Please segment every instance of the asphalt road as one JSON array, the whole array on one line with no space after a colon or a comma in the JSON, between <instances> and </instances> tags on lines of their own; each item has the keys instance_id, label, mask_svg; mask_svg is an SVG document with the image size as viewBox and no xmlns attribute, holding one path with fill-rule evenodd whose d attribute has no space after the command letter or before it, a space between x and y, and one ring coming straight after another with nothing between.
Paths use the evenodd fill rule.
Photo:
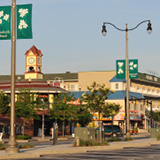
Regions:
<instances>
[{"instance_id":1,"label":"asphalt road","mask_svg":"<svg viewBox=\"0 0 160 160\"><path fill-rule=\"evenodd\" d=\"M122 150L103 151L88 151L87 153L73 154L52 155L48 155L42 156L39 158L29 159L32 160L47 160L51 159L56 160L93 160L153 160L157 159L156 160L160 159L160 145L154 145L154 146L139 148L126 148ZM28 159L24 159L22 160L26 160Z\"/></svg>"}]
</instances>

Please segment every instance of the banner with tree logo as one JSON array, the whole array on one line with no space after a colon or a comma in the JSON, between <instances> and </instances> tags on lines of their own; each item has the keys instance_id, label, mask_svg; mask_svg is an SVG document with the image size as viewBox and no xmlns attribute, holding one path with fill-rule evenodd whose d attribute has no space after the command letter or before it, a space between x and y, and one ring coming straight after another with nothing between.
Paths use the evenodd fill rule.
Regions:
<instances>
[{"instance_id":1,"label":"banner with tree logo","mask_svg":"<svg viewBox=\"0 0 160 160\"><path fill-rule=\"evenodd\" d=\"M17 39L32 39L32 4L26 4L24 5L17 5Z\"/></svg>"},{"instance_id":2,"label":"banner with tree logo","mask_svg":"<svg viewBox=\"0 0 160 160\"><path fill-rule=\"evenodd\" d=\"M0 40L4 40L11 39L11 6L0 6Z\"/></svg>"}]
</instances>

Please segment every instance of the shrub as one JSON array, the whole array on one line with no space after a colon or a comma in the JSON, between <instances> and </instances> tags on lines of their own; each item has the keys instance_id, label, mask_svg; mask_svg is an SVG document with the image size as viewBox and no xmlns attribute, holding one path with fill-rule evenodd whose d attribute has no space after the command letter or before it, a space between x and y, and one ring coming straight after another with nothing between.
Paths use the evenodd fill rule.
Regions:
<instances>
[{"instance_id":1,"label":"shrub","mask_svg":"<svg viewBox=\"0 0 160 160\"><path fill-rule=\"evenodd\" d=\"M0 143L0 150L5 150L6 148L6 146L2 143Z\"/></svg>"},{"instance_id":2,"label":"shrub","mask_svg":"<svg viewBox=\"0 0 160 160\"><path fill-rule=\"evenodd\" d=\"M101 143L100 142L88 140L84 141L80 139L80 143L79 146L97 146L104 145L108 145L108 141L105 141ZM76 140L73 145L74 146L78 145L76 143Z\"/></svg>"},{"instance_id":3,"label":"shrub","mask_svg":"<svg viewBox=\"0 0 160 160\"><path fill-rule=\"evenodd\" d=\"M19 145L19 149L32 148L34 148L34 145L32 144L21 144L23 145Z\"/></svg>"},{"instance_id":4,"label":"shrub","mask_svg":"<svg viewBox=\"0 0 160 160\"><path fill-rule=\"evenodd\" d=\"M32 139L32 137L28 135L23 135L25 136L21 135L17 135L16 138L16 139L21 140L25 140Z\"/></svg>"},{"instance_id":5,"label":"shrub","mask_svg":"<svg viewBox=\"0 0 160 160\"><path fill-rule=\"evenodd\" d=\"M102 145L108 145L108 141L106 140L102 142Z\"/></svg>"},{"instance_id":6,"label":"shrub","mask_svg":"<svg viewBox=\"0 0 160 160\"><path fill-rule=\"evenodd\" d=\"M134 139L130 137L126 137L125 140L126 141L132 141Z\"/></svg>"},{"instance_id":7,"label":"shrub","mask_svg":"<svg viewBox=\"0 0 160 160\"><path fill-rule=\"evenodd\" d=\"M160 140L160 135L158 135L157 138L157 140Z\"/></svg>"},{"instance_id":8,"label":"shrub","mask_svg":"<svg viewBox=\"0 0 160 160\"><path fill-rule=\"evenodd\" d=\"M117 137L111 137L111 139L110 137L108 141L110 142L117 141L121 141L121 139Z\"/></svg>"}]
</instances>

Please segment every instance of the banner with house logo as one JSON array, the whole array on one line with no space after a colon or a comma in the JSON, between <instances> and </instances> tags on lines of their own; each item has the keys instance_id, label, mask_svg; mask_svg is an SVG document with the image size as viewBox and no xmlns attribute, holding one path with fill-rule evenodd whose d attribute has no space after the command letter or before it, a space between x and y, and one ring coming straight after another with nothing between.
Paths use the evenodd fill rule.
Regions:
<instances>
[{"instance_id":1,"label":"banner with house logo","mask_svg":"<svg viewBox=\"0 0 160 160\"><path fill-rule=\"evenodd\" d=\"M117 79L125 79L126 75L126 65L125 60L116 60L116 73Z\"/></svg>"},{"instance_id":2,"label":"banner with house logo","mask_svg":"<svg viewBox=\"0 0 160 160\"><path fill-rule=\"evenodd\" d=\"M0 40L6 40L11 39L11 6L0 6Z\"/></svg>"},{"instance_id":3,"label":"banner with house logo","mask_svg":"<svg viewBox=\"0 0 160 160\"><path fill-rule=\"evenodd\" d=\"M32 4L26 4L24 5L17 5L17 39L32 39Z\"/></svg>"},{"instance_id":4,"label":"banner with house logo","mask_svg":"<svg viewBox=\"0 0 160 160\"><path fill-rule=\"evenodd\" d=\"M138 59L130 59L129 62L129 78L132 79L137 79L138 77Z\"/></svg>"}]
</instances>

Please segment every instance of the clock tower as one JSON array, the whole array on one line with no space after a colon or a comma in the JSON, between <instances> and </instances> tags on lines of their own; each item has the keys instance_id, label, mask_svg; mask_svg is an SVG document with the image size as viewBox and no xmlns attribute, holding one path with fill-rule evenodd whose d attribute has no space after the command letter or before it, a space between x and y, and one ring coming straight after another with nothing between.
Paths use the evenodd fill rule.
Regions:
<instances>
[{"instance_id":1,"label":"clock tower","mask_svg":"<svg viewBox=\"0 0 160 160\"><path fill-rule=\"evenodd\" d=\"M32 46L25 54L25 79L43 79L42 66L42 56L43 56L41 52L41 50L39 50L34 46Z\"/></svg>"}]
</instances>

